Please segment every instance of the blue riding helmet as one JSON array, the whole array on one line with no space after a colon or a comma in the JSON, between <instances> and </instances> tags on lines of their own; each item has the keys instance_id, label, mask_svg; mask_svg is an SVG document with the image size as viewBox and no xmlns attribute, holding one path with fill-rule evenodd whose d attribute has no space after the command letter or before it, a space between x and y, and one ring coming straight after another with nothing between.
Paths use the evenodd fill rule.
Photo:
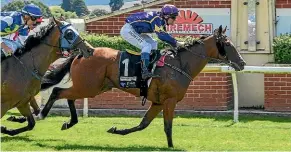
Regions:
<instances>
[{"instance_id":1,"label":"blue riding helmet","mask_svg":"<svg viewBox=\"0 0 291 152\"><path fill-rule=\"evenodd\" d=\"M166 4L162 7L161 11L162 15L167 16L178 16L179 11L177 7L173 5L167 4Z\"/></svg>"},{"instance_id":2,"label":"blue riding helmet","mask_svg":"<svg viewBox=\"0 0 291 152\"><path fill-rule=\"evenodd\" d=\"M38 18L42 17L42 13L41 10L37 5L33 4L29 4L25 6L24 6L21 12L25 14L27 14L33 17Z\"/></svg>"}]
</instances>

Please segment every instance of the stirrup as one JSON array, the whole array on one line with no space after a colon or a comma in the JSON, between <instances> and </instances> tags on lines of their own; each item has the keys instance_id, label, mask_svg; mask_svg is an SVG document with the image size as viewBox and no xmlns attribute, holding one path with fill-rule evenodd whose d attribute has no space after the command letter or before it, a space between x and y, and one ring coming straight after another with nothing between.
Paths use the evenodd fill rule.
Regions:
<instances>
[{"instance_id":1,"label":"stirrup","mask_svg":"<svg viewBox=\"0 0 291 152\"><path fill-rule=\"evenodd\" d=\"M147 80L145 79L152 78L159 77L159 75L156 75L151 72L150 73L147 69L147 71L142 72L142 79Z\"/></svg>"}]
</instances>

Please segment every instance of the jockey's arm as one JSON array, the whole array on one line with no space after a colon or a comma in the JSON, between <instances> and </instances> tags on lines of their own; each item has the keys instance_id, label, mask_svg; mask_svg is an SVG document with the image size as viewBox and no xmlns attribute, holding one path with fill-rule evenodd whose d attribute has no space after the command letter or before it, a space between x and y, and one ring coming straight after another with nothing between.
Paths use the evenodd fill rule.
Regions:
<instances>
[{"instance_id":1,"label":"jockey's arm","mask_svg":"<svg viewBox=\"0 0 291 152\"><path fill-rule=\"evenodd\" d=\"M0 41L2 44L2 37L6 34L7 28L8 28L12 25L13 21L13 18L9 16L4 16L6 17L1 17L1 36Z\"/></svg>"},{"instance_id":2,"label":"jockey's arm","mask_svg":"<svg viewBox=\"0 0 291 152\"><path fill-rule=\"evenodd\" d=\"M9 28L10 31L10 28L9 27L11 26L13 22L13 18L9 16L4 16L6 17L2 17L1 20L1 36L0 38L1 48L3 48L3 49L6 53L10 54L13 52L4 42L3 44L2 37L3 36L5 35L8 28Z\"/></svg>"},{"instance_id":3,"label":"jockey's arm","mask_svg":"<svg viewBox=\"0 0 291 152\"><path fill-rule=\"evenodd\" d=\"M154 19L151 23L152 27L160 40L164 41L171 45L172 47L176 47L177 45L177 40L174 38L169 34L165 31L164 25L162 25L162 19L158 17Z\"/></svg>"},{"instance_id":4,"label":"jockey's arm","mask_svg":"<svg viewBox=\"0 0 291 152\"><path fill-rule=\"evenodd\" d=\"M165 32L159 31L161 32L156 32L157 35L160 40L164 41L169 44L173 47L177 47L177 40L175 39L169 34Z\"/></svg>"}]
</instances>

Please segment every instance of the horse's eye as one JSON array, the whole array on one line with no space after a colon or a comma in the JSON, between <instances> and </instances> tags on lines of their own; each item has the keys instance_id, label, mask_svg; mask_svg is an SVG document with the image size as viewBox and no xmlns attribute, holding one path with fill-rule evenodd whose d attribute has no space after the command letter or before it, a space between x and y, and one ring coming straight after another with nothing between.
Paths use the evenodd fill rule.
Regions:
<instances>
[{"instance_id":1,"label":"horse's eye","mask_svg":"<svg viewBox=\"0 0 291 152\"><path fill-rule=\"evenodd\" d=\"M70 29L69 29L65 31L64 36L67 40L73 40L75 35L73 31Z\"/></svg>"}]
</instances>

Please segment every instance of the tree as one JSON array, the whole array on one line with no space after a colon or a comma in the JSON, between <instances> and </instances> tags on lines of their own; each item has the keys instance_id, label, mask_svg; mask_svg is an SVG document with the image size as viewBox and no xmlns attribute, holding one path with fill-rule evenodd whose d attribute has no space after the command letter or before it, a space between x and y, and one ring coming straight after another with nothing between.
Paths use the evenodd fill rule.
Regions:
<instances>
[{"instance_id":1,"label":"tree","mask_svg":"<svg viewBox=\"0 0 291 152\"><path fill-rule=\"evenodd\" d=\"M123 0L110 0L109 6L110 6L112 12L120 9L124 4Z\"/></svg>"},{"instance_id":2,"label":"tree","mask_svg":"<svg viewBox=\"0 0 291 152\"><path fill-rule=\"evenodd\" d=\"M16 0L12 2L7 4L8 5L3 6L2 10L0 11L21 11L23 7L27 4L33 3L38 6L39 6L41 10L44 17L51 17L52 15L50 10L49 7L48 7L41 2L37 0L32 0L24 1L20 0Z\"/></svg>"},{"instance_id":3,"label":"tree","mask_svg":"<svg viewBox=\"0 0 291 152\"><path fill-rule=\"evenodd\" d=\"M63 0L63 3L61 4L61 8L66 11L72 11L73 9L73 0Z\"/></svg>"},{"instance_id":4,"label":"tree","mask_svg":"<svg viewBox=\"0 0 291 152\"><path fill-rule=\"evenodd\" d=\"M103 9L95 9L92 11L91 12L89 15L89 17L95 17L102 16L109 13L109 12Z\"/></svg>"},{"instance_id":5,"label":"tree","mask_svg":"<svg viewBox=\"0 0 291 152\"><path fill-rule=\"evenodd\" d=\"M88 15L90 13L86 5L85 4L84 0L74 0L73 5L74 12L76 12L76 13L79 17Z\"/></svg>"},{"instance_id":6,"label":"tree","mask_svg":"<svg viewBox=\"0 0 291 152\"><path fill-rule=\"evenodd\" d=\"M62 8L58 6L54 6L50 8L51 10L52 15L57 18L61 18L60 17L62 13L65 19L72 18L78 18L78 17L75 12L71 12L67 11L67 12L62 9Z\"/></svg>"}]
</instances>

